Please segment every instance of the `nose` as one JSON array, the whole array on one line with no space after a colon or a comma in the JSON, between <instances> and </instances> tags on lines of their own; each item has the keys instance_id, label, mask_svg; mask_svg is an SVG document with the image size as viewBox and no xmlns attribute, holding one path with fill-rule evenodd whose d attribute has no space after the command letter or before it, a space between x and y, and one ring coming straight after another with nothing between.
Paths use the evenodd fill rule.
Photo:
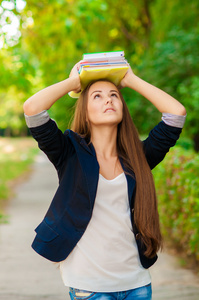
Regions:
<instances>
[{"instance_id":1,"label":"nose","mask_svg":"<svg viewBox=\"0 0 199 300\"><path fill-rule=\"evenodd\" d=\"M106 100L106 104L111 103L112 103L112 98L107 97L109 98Z\"/></svg>"}]
</instances>

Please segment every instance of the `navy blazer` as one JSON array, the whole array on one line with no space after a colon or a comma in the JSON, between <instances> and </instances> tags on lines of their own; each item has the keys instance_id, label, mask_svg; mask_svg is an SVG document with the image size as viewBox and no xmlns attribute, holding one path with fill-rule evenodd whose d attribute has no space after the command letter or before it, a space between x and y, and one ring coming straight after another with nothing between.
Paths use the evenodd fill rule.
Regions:
<instances>
[{"instance_id":1,"label":"navy blazer","mask_svg":"<svg viewBox=\"0 0 199 300\"><path fill-rule=\"evenodd\" d=\"M94 146L76 133L70 130L66 130L64 134L59 130L55 122L50 119L47 123L30 129L32 135L38 142L39 148L46 154L57 170L59 179L59 186L47 212L44 219L36 229L36 236L33 242L32 247L37 253L50 260L56 262L64 260L71 252L84 233L91 218L95 200L99 176L99 165L96 156ZM143 143L145 154L149 165L152 170L164 157L171 146L174 146L181 132L180 128L170 126L161 121L150 133L148 137ZM133 227L133 211L136 181L132 176L125 174L127 179L129 204L131 209L131 218ZM150 267L157 259L157 255L151 259L144 256L140 241L136 238L140 260L144 268ZM124 171L126 171L121 159L120 160ZM134 230L135 237L138 233Z\"/></svg>"}]
</instances>

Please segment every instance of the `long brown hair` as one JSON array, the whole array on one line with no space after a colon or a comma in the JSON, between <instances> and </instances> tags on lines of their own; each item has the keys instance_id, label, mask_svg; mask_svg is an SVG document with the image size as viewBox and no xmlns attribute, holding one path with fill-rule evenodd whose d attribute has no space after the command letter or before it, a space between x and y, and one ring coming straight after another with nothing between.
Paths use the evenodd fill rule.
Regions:
<instances>
[{"instance_id":1,"label":"long brown hair","mask_svg":"<svg viewBox=\"0 0 199 300\"><path fill-rule=\"evenodd\" d=\"M124 99L120 91L119 91L121 100L123 104L123 120L118 124L117 145L118 156L121 157L125 166L130 172L135 174L136 182L136 190L134 206L134 223L141 236L140 237L146 248L145 255L148 257L153 257L162 246L162 238L160 230L159 218L157 206L157 201L153 177L145 156L142 143L139 138L137 130L133 122ZM91 132L89 126L89 122L86 122L87 106L89 88L95 81L90 83L80 96L76 103L75 113L71 127L72 130L89 140L91 136ZM108 80L99 80L103 82Z\"/></svg>"}]
</instances>

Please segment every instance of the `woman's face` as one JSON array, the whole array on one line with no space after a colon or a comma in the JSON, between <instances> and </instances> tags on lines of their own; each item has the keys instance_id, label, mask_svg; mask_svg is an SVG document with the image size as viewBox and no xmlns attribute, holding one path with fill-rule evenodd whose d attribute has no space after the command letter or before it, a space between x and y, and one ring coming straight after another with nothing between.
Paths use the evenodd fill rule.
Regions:
<instances>
[{"instance_id":1,"label":"woman's face","mask_svg":"<svg viewBox=\"0 0 199 300\"><path fill-rule=\"evenodd\" d=\"M91 126L98 125L118 125L122 121L123 113L123 104L118 91L114 84L110 82L102 81L98 81L91 85L88 93L87 112L87 119L90 123Z\"/></svg>"}]
</instances>

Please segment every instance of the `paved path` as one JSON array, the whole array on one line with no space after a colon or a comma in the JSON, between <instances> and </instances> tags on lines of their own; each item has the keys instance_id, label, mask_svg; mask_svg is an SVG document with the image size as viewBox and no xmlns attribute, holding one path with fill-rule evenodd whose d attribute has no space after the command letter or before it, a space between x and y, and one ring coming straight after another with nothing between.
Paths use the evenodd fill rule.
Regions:
<instances>
[{"instance_id":1,"label":"paved path","mask_svg":"<svg viewBox=\"0 0 199 300\"><path fill-rule=\"evenodd\" d=\"M48 207L56 189L57 183L57 178L53 167L47 161L44 156L40 155L33 167L33 171L30 177L25 183L19 185L16 190L16 196L10 203L7 213L10 217L8 224L0 225L0 300L33 300L31 299L60 300L69 299L67 290L63 284L59 272L56 265L42 258L33 251L30 246L34 236L34 229L42 219ZM173 299L178 300L199 300L199 278L195 276L192 272L179 267L176 258L164 253L161 254L157 263L151 269L153 284L153 300Z\"/></svg>"}]
</instances>

